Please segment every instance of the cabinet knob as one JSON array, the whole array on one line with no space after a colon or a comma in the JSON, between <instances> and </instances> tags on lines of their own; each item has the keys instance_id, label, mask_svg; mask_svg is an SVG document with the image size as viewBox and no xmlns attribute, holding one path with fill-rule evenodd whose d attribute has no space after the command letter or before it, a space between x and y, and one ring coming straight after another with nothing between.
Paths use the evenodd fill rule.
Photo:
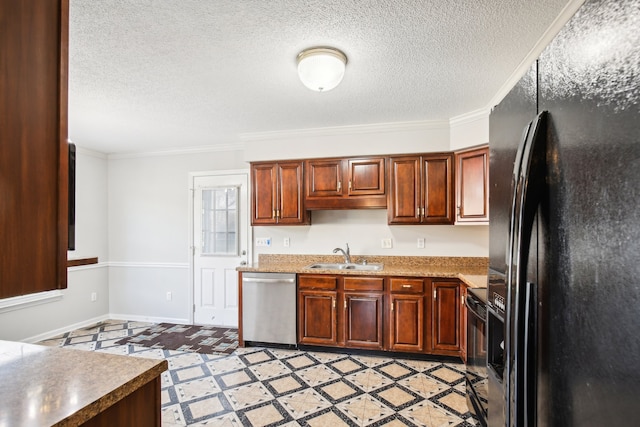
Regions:
<instances>
[{"instance_id":1,"label":"cabinet knob","mask_svg":"<svg viewBox=\"0 0 640 427\"><path fill-rule=\"evenodd\" d=\"M411 288L411 285L407 284L403 284L402 287L403 288Z\"/></svg>"},{"instance_id":2,"label":"cabinet knob","mask_svg":"<svg viewBox=\"0 0 640 427\"><path fill-rule=\"evenodd\" d=\"M341 190L341 181L338 181L337 186L337 191L340 192Z\"/></svg>"}]
</instances>

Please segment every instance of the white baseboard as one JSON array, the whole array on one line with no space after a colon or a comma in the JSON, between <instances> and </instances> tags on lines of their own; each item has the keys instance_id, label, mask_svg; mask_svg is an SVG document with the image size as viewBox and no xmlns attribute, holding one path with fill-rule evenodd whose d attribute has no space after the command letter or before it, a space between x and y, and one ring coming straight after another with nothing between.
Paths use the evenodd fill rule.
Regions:
<instances>
[{"instance_id":1,"label":"white baseboard","mask_svg":"<svg viewBox=\"0 0 640 427\"><path fill-rule=\"evenodd\" d=\"M21 340L22 342L31 343L37 343L37 342L49 339L73 330L83 328L106 320L111 317L108 315L102 315L100 316L70 325L69 325L34 336Z\"/></svg>"},{"instance_id":2,"label":"white baseboard","mask_svg":"<svg viewBox=\"0 0 640 427\"><path fill-rule=\"evenodd\" d=\"M116 314L112 313L107 317L110 319L133 321L153 323L170 323L188 325L192 323L186 318L176 318L154 317L137 315L123 314Z\"/></svg>"}]
</instances>

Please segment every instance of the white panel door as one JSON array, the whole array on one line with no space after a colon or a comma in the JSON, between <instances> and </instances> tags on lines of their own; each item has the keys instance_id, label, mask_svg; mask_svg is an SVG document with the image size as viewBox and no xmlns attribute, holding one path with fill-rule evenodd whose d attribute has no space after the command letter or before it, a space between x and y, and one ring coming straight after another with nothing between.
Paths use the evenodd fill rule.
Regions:
<instances>
[{"instance_id":1,"label":"white panel door","mask_svg":"<svg viewBox=\"0 0 640 427\"><path fill-rule=\"evenodd\" d=\"M222 173L214 175L193 176L193 266L194 324L238 327L238 274L235 267L245 264L248 258L249 238L248 181L248 173Z\"/></svg>"}]
</instances>

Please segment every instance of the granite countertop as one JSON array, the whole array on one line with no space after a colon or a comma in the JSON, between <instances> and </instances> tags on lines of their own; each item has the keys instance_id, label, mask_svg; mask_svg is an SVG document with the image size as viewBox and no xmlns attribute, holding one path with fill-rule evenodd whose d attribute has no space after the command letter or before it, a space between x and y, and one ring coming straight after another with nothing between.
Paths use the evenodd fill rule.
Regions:
<instances>
[{"instance_id":1,"label":"granite countertop","mask_svg":"<svg viewBox=\"0 0 640 427\"><path fill-rule=\"evenodd\" d=\"M49 347L18 342L0 341L0 400L2 407L0 414L0 426L72 426L81 424L100 413L157 377L168 368L167 360L156 360L78 350Z\"/></svg>"},{"instance_id":2,"label":"granite countertop","mask_svg":"<svg viewBox=\"0 0 640 427\"><path fill-rule=\"evenodd\" d=\"M239 267L236 269L241 272L278 272L316 274L337 274L367 276L394 276L417 277L458 278L468 286L475 288L482 288L487 287L487 279L488 259L480 257L430 257L400 256L352 256L353 263L361 263L364 258L369 263L381 263L385 265L381 271L326 270L306 268L313 263L345 262L341 256L325 255L294 255L272 254L260 254L258 264Z\"/></svg>"}]
</instances>

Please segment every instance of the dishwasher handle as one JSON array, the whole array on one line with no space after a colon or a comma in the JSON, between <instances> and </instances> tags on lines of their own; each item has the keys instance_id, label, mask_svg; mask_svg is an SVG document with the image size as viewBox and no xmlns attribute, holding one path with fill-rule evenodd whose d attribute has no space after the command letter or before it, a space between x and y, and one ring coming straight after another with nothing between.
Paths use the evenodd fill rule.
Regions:
<instances>
[{"instance_id":1,"label":"dishwasher handle","mask_svg":"<svg viewBox=\"0 0 640 427\"><path fill-rule=\"evenodd\" d=\"M242 280L243 283L295 283L297 279L293 278L289 279L273 278L259 278L247 277L243 277Z\"/></svg>"}]
</instances>

